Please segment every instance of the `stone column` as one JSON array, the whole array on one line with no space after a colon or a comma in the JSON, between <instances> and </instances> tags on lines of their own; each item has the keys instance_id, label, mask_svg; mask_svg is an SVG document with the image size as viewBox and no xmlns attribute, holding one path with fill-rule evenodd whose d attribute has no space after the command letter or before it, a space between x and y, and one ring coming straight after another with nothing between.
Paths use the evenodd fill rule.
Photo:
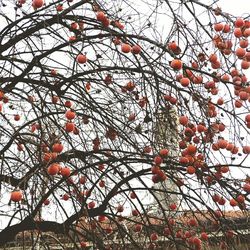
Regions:
<instances>
[{"instance_id":1,"label":"stone column","mask_svg":"<svg viewBox=\"0 0 250 250\"><path fill-rule=\"evenodd\" d=\"M175 107L170 109L166 109L161 111L156 114L154 129L154 141L157 154L161 149L166 148L169 150L169 157L176 159L179 157L179 150L178 143L179 139L178 132L178 117ZM171 192L177 192L178 190L176 184L169 178L164 181L165 182L160 182L153 185L153 188L163 190L161 191L155 191L154 193L156 197L161 204L165 211L169 211L169 204L175 203L178 207L178 198L176 194L172 194ZM158 215L163 212L158 203L156 199L155 199L150 210L154 213ZM173 177L177 175L176 171L172 170L168 171ZM171 169L171 165L166 167ZM163 163L162 166L165 167Z\"/></svg>"}]
</instances>

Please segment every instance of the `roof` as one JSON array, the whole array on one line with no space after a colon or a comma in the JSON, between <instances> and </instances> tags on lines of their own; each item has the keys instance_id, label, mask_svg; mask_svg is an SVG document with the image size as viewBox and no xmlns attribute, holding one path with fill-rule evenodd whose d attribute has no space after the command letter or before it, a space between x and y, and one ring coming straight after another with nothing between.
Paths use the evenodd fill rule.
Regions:
<instances>
[{"instance_id":1,"label":"roof","mask_svg":"<svg viewBox=\"0 0 250 250\"><path fill-rule=\"evenodd\" d=\"M198 211L184 211L181 213L172 213L166 218L161 217L161 218L151 214L141 214L137 216L117 217L119 219L115 221L111 218L97 217L91 220L86 217L81 217L77 223L75 228L79 233L78 239L83 240L87 240L89 235L94 233L96 237L100 237L107 242L121 242L121 240L127 244L131 244L130 240L126 235L130 235L139 241L146 235L149 235L153 232L157 232L159 236L157 241L159 245L163 242L170 244L171 240L164 235L163 231L165 227L173 228L176 233L179 229L184 232L192 229L198 232L206 231L209 237L214 239L213 243L222 238L225 237L225 232L232 230L234 234L240 237L245 241L250 241L250 211L233 210L233 211L218 212ZM46 239L56 245L56 239L59 238L62 244L68 244L72 243L69 238L50 233L43 234L45 240ZM31 237L37 237L39 231L36 230L32 231L27 231L23 233L19 233L16 238L18 242L23 242L19 239L25 239L27 243L31 242ZM134 230L136 224L143 224L143 228L139 233Z\"/></svg>"}]
</instances>

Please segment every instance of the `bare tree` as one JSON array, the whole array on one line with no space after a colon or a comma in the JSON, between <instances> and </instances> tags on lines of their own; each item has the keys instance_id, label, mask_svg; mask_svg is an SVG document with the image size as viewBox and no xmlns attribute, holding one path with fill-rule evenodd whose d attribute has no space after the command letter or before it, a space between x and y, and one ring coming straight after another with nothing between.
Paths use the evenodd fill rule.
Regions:
<instances>
[{"instance_id":1,"label":"bare tree","mask_svg":"<svg viewBox=\"0 0 250 250\"><path fill-rule=\"evenodd\" d=\"M233 239L236 235L244 237L243 226L248 217L250 185L249 170L250 87L247 75L250 65L250 55L248 42L250 34L250 20L248 16L236 17L225 12L218 6L220 1L209 1L205 4L194 0L155 1L71 0L63 1L35 0L31 1L19 0L19 2L7 1L1 3L0 60L0 134L1 142L0 151L1 163L0 174L2 231L0 231L0 247L29 232L33 246L45 246L49 236L56 239L56 235L66 235L68 244L74 249L91 247L95 249L128 249L161 248L166 242L178 249L201 249L208 245L208 235L223 248L237 249ZM231 223L227 217L227 210L240 210L239 218Z\"/></svg>"}]
</instances>

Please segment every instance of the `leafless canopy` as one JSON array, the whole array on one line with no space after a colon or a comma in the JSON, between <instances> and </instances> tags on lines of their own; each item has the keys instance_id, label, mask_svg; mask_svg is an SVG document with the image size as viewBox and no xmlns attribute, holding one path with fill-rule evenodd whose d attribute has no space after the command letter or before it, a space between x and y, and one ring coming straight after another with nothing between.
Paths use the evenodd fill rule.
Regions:
<instances>
[{"instance_id":1,"label":"leafless canopy","mask_svg":"<svg viewBox=\"0 0 250 250\"><path fill-rule=\"evenodd\" d=\"M148 0L65 0L61 1L47 0L20 1L5 0L1 2L0 15L1 24L0 39L0 211L0 247L12 241L23 232L31 231L33 246L40 244L46 247L47 235L65 234L75 249L91 246L95 249L129 249L160 248L163 241L179 249L201 249L209 244L206 235L215 236L215 242L225 249L233 246L233 236L242 234L239 224L228 223L225 210L241 210L239 217L245 221L248 215L250 186L249 173L250 86L247 75L250 65L250 53L247 49L250 32L250 22L247 16L237 17L224 12L218 6L220 1ZM179 200L169 202L168 197L177 197ZM167 198L164 204L159 197ZM175 187L169 189L168 182Z\"/></svg>"}]
</instances>

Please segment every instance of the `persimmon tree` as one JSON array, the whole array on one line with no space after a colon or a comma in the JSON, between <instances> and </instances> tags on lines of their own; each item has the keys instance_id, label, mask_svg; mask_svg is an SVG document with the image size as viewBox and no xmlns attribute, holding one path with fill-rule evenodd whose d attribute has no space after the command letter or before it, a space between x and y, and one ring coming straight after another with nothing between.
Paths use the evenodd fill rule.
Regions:
<instances>
[{"instance_id":1,"label":"persimmon tree","mask_svg":"<svg viewBox=\"0 0 250 250\"><path fill-rule=\"evenodd\" d=\"M236 226L230 227L224 215L225 210L248 210L250 189L249 168L250 90L248 74L250 65L249 37L250 33L250 18L245 16L237 17L223 12L218 3L211 1L205 4L200 1L134 1L70 0L66 1L21 0L5 2L1 9L0 54L0 107L1 165L0 170L1 218L4 222L0 234L0 247L11 241L20 233L31 230L41 236L46 232L66 234L76 249L92 246L96 249L127 249L157 248L159 238L165 239L178 249L201 249L207 245L208 233L196 216L197 211L229 239L238 233ZM167 138L159 144L159 125L164 126L164 122L168 130L177 140L177 144ZM179 197L176 202L163 205L156 192L162 197ZM185 211L190 212L187 222L175 219ZM218 242L224 249L234 246L230 240ZM163 183L170 182L176 186L170 190ZM158 213L149 207L152 201L156 204ZM153 227L152 218L161 226ZM159 120L159 114L164 114L165 120ZM33 244L43 244L43 238Z\"/></svg>"}]
</instances>

